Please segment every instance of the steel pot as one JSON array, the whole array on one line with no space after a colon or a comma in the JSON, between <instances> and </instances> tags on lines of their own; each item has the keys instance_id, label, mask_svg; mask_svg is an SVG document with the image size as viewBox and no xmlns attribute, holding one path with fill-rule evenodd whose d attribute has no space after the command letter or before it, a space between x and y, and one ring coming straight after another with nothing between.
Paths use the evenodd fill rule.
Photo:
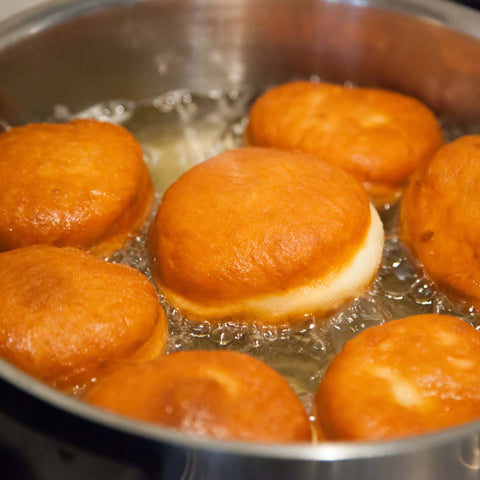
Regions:
<instances>
[{"instance_id":1,"label":"steel pot","mask_svg":"<svg viewBox=\"0 0 480 480\"><path fill-rule=\"evenodd\" d=\"M480 12L441 0L322 0L232 0L225 2L218 0L56 0L0 23L0 119L7 126L48 119L55 104L67 105L75 112L104 100L119 98L137 100L180 87L201 92L247 85L259 87L316 74L327 80L390 88L419 97L440 115L452 118L468 132L480 132ZM6 478L227 479L423 479L480 479L480 422L429 435L398 441L282 446L258 445L193 438L176 432L107 414L54 391L0 360L0 417L2 454ZM168 68L159 68L159 59L169 57Z\"/></svg>"}]
</instances>

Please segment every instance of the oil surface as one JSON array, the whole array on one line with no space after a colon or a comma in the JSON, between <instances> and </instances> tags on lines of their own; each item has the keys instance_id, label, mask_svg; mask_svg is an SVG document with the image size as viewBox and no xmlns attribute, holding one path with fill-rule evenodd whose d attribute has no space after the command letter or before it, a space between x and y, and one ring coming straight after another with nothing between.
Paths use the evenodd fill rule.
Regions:
<instances>
[{"instance_id":1,"label":"oil surface","mask_svg":"<svg viewBox=\"0 0 480 480\"><path fill-rule=\"evenodd\" d=\"M445 296L435 290L416 268L407 251L398 240L397 231L398 205L390 205L381 214L385 230L385 243L382 262L377 278L368 291L331 316L325 318L306 314L303 322L293 327L285 326L270 327L233 323L214 324L189 322L180 312L160 298L170 322L169 352L196 349L229 349L248 353L264 361L284 375L308 409L315 391L332 357L339 352L345 342L364 329L393 319L415 314L432 313L452 314L464 319L480 329L480 322L475 310L467 305L454 304ZM54 121L82 117L94 118L123 125L131 131L142 145L144 156L156 189L156 205L170 184L192 166L224 150L240 147L250 105L258 92L246 88L241 90L213 91L204 97L185 90L167 92L152 99L137 103L117 101L100 104L74 115L61 106L55 110ZM135 267L151 278L145 247L148 221L142 232L128 243L124 249L115 253L109 260ZM446 139L452 140L463 133L448 120L443 120Z\"/></svg>"}]
</instances>

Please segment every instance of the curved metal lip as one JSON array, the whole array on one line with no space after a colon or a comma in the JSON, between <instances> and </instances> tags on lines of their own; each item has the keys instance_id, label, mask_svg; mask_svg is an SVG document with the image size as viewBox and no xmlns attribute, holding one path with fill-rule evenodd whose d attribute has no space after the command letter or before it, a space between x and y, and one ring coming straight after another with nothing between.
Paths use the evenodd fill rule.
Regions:
<instances>
[{"instance_id":1,"label":"curved metal lip","mask_svg":"<svg viewBox=\"0 0 480 480\"><path fill-rule=\"evenodd\" d=\"M0 19L0 50L24 38L74 18L88 15L109 8L145 2L150 0L71 0L67 2L63 0L50 0L45 3L16 14L6 19ZM448 0L395 0L323 0L328 3L340 3L349 4L356 8L369 7L384 9L416 17L428 22L443 24L447 27L480 39L480 32L478 28L480 13L469 7L452 3Z\"/></svg>"},{"instance_id":2,"label":"curved metal lip","mask_svg":"<svg viewBox=\"0 0 480 480\"><path fill-rule=\"evenodd\" d=\"M317 443L281 444L263 444L250 442L224 441L191 435L107 412L60 392L24 373L12 365L0 359L0 376L16 387L44 402L63 411L112 430L140 437L145 439L199 452L273 459L312 461L331 461L398 456L426 450L445 445L453 445L480 433L480 420L450 429L419 436L386 441L353 442L339 441L324 441Z\"/></svg>"},{"instance_id":3,"label":"curved metal lip","mask_svg":"<svg viewBox=\"0 0 480 480\"><path fill-rule=\"evenodd\" d=\"M424 435L388 441L362 442L328 442L279 445L221 441L202 437L195 437L151 424L130 419L103 411L62 393L24 373L0 358L0 377L26 393L65 412L117 431L188 449L218 454L294 460L331 461L394 456L411 453L460 442L471 436L480 434L480 420L450 429ZM0 51L18 41L69 20L94 13L108 8L144 2L148 0L75 0L67 2L60 0L52 0L42 5L14 15L0 23ZM357 7L375 7L413 16L429 22L439 23L446 27L479 39L480 35L478 28L480 14L472 9L443 0L435 0L434 7L431 0L324 0L331 3L345 3Z\"/></svg>"}]
</instances>

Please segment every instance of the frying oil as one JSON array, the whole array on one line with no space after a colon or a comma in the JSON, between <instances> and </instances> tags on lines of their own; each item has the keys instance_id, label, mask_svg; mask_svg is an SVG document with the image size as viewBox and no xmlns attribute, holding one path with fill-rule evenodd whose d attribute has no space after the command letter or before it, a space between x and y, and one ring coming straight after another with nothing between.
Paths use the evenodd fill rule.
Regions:
<instances>
[{"instance_id":1,"label":"frying oil","mask_svg":"<svg viewBox=\"0 0 480 480\"><path fill-rule=\"evenodd\" d=\"M432 313L452 314L465 319L480 329L480 321L472 307L455 304L434 289L416 268L398 238L397 231L398 205L390 205L381 213L385 228L385 243L382 263L375 281L366 293L347 304L343 309L328 317L322 317L306 314L303 320L294 326L283 325L272 327L225 322L221 324L193 323L184 318L180 312L159 297L170 321L169 352L196 349L228 349L248 353L264 361L283 375L309 409L314 393L332 357L339 352L345 342L366 328L384 323L389 320L415 314ZM212 90L208 95L200 96L183 89L168 92L143 102L114 101L100 104L73 115L64 107L58 106L54 113L55 120L85 117L121 124L131 131L142 145L145 161L150 171L156 191L155 204L159 202L167 187L192 166L222 151L242 146L242 137L247 121L247 111L257 92L247 88L227 91ZM149 221L138 236L130 240L124 249L113 254L108 260L136 267L151 279L145 245ZM450 122L444 121L446 139L452 140L463 133Z\"/></svg>"}]
</instances>

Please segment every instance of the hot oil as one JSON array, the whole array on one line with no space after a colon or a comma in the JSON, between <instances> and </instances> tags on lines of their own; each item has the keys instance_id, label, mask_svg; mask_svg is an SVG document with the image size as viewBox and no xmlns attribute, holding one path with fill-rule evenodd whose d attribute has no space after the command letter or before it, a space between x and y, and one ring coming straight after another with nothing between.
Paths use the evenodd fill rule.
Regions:
<instances>
[{"instance_id":1,"label":"hot oil","mask_svg":"<svg viewBox=\"0 0 480 480\"><path fill-rule=\"evenodd\" d=\"M366 328L384 323L389 320L415 314L432 313L452 314L465 319L480 329L480 322L473 308L466 305L455 304L442 294L436 291L417 269L399 240L397 233L398 205L391 205L381 213L385 229L385 242L383 258L376 280L365 294L349 303L340 311L329 317L320 317L306 314L303 320L293 327L286 325L271 327L226 322L219 325L207 322L193 323L184 318L180 312L160 298L170 322L169 352L196 349L228 349L248 353L264 361L284 375L308 409L315 391L332 357L341 350L344 343ZM132 132L142 145L145 161L151 173L156 191L156 205L170 184L192 166L224 150L241 147L248 109L256 93L249 89L225 91L213 91L202 97L185 90L172 91L143 102L111 102L95 106L74 116L60 106L56 111L56 121L74 117L87 117L122 124ZM135 267L151 278L145 246L149 221L142 232L128 243L124 249L115 253L109 260ZM443 122L446 138L452 140L463 133L449 120Z\"/></svg>"},{"instance_id":2,"label":"hot oil","mask_svg":"<svg viewBox=\"0 0 480 480\"><path fill-rule=\"evenodd\" d=\"M150 171L157 195L157 202L168 186L172 183L184 172L196 164L224 150L241 146L241 136L246 122L245 113L254 95L250 90L212 91L206 96L199 96L182 89L168 92L143 102L114 101L94 106L73 116L62 108L56 112L56 120L76 118L91 118L121 124L133 133L142 146L145 161Z\"/></svg>"}]
</instances>

